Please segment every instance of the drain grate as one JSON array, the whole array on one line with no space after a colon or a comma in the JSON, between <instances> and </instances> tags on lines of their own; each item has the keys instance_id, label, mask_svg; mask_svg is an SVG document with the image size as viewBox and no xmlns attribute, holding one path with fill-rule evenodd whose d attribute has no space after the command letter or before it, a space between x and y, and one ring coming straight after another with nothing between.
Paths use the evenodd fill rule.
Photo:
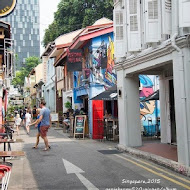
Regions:
<instances>
[{"instance_id":1,"label":"drain grate","mask_svg":"<svg viewBox=\"0 0 190 190\"><path fill-rule=\"evenodd\" d=\"M123 153L117 150L99 150L97 151L103 154L120 154Z\"/></svg>"}]
</instances>

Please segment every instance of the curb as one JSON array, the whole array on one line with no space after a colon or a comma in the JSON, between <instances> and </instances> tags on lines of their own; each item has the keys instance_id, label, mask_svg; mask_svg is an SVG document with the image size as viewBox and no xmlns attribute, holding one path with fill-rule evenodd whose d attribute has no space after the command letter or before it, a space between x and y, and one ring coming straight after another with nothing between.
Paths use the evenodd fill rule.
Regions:
<instances>
[{"instance_id":1,"label":"curb","mask_svg":"<svg viewBox=\"0 0 190 190\"><path fill-rule=\"evenodd\" d=\"M116 148L121 151L123 151L135 156L150 160L160 165L168 168L176 172L184 175L189 177L190 175L190 167L186 166L182 164L166 158L164 158L160 156L150 153L139 150L134 148L128 147L126 147L122 145L117 145Z\"/></svg>"}]
</instances>

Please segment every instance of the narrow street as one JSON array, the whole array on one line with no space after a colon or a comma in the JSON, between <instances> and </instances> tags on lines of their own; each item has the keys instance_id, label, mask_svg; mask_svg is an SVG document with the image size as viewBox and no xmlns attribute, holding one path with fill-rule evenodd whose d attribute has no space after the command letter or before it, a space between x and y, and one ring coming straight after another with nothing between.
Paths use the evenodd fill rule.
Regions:
<instances>
[{"instance_id":1,"label":"narrow street","mask_svg":"<svg viewBox=\"0 0 190 190\"><path fill-rule=\"evenodd\" d=\"M14 138L22 138L24 143L12 144L12 150L23 150L27 155L23 158L14 158L10 160L6 160L13 163L13 168L8 189L14 190L29 189L38 190L36 189L45 190L63 190L108 189L140 189L176 189L181 190L190 189L190 182L189 178L168 170L149 161L146 161L118 151L115 148L116 143L110 142L103 142L87 139L83 140L68 138L68 134L64 134L61 130L55 130L55 128L51 128L48 134L51 147L51 150L47 151L43 151L44 145L42 139L40 139L39 149L31 149L35 141L36 129L31 128L30 135L26 134L25 130L21 130L21 135Z\"/></svg>"}]
</instances>

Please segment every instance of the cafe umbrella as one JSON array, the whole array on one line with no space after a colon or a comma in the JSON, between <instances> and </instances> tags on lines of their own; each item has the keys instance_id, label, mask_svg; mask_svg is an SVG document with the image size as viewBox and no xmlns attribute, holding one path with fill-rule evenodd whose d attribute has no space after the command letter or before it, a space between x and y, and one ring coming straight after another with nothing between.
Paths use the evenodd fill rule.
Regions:
<instances>
[{"instance_id":1,"label":"cafe umbrella","mask_svg":"<svg viewBox=\"0 0 190 190\"><path fill-rule=\"evenodd\" d=\"M92 98L90 99L93 100L109 100L107 101L112 100L117 100L117 86L115 85L111 87L99 94Z\"/></svg>"}]
</instances>

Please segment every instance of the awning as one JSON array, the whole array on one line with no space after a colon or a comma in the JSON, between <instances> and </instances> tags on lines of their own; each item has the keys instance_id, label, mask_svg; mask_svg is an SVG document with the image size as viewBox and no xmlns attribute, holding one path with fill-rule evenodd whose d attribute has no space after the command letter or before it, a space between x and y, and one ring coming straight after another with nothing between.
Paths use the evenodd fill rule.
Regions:
<instances>
[{"instance_id":1,"label":"awning","mask_svg":"<svg viewBox=\"0 0 190 190\"><path fill-rule=\"evenodd\" d=\"M93 100L106 100L110 101L113 100L117 100L118 99L117 92L117 87L115 84L113 87L109 88L103 92L92 98L90 99Z\"/></svg>"},{"instance_id":2,"label":"awning","mask_svg":"<svg viewBox=\"0 0 190 190\"><path fill-rule=\"evenodd\" d=\"M142 101L142 102L146 101L155 100L159 100L159 90L155 91L154 93L147 97L143 100Z\"/></svg>"}]
</instances>

